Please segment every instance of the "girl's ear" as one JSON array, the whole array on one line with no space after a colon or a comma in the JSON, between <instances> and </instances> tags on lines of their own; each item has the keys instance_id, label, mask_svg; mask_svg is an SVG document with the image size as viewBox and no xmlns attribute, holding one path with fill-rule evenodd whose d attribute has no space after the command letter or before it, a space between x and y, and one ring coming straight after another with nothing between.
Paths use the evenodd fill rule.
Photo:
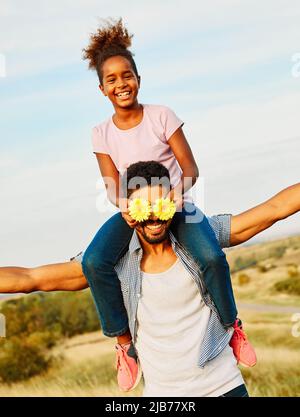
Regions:
<instances>
[{"instance_id":1,"label":"girl's ear","mask_svg":"<svg viewBox=\"0 0 300 417\"><path fill-rule=\"evenodd\" d=\"M102 92L104 96L108 96L107 95L104 90L104 87L100 84L99 83L99 88L101 92Z\"/></svg>"}]
</instances>

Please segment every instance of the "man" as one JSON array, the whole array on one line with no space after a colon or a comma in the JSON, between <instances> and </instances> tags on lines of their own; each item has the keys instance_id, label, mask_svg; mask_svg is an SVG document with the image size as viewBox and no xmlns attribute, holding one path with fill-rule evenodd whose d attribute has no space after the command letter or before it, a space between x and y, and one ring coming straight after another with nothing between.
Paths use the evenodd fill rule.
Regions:
<instances>
[{"instance_id":1,"label":"man","mask_svg":"<svg viewBox=\"0 0 300 417\"><path fill-rule=\"evenodd\" d=\"M231 329L225 329L220 322L218 315L201 279L201 271L168 230L172 220L165 222L161 221L152 213L148 220L137 225L130 244L129 250L118 263L116 267L129 320L129 325L144 376L145 388L144 395L161 396L247 396L247 391L229 344L232 334ZM213 228L222 247L233 246L247 240L276 222L289 216L300 210L300 183L284 190L266 202L237 216L224 215L216 216L210 219ZM39 267L30 269L22 268L0 268L0 292L12 293L22 292L66 290L71 291L82 289L88 286L82 272L80 263L72 261L67 263ZM135 175L146 179L148 185L136 190L128 190L128 199L142 198L153 203L157 195L165 196L168 191L159 185L151 185L151 177L166 177L168 173L162 165L153 166L153 173L148 167L145 175L145 163L137 163L133 171ZM130 166L127 172L127 181L131 181Z\"/></svg>"}]
</instances>

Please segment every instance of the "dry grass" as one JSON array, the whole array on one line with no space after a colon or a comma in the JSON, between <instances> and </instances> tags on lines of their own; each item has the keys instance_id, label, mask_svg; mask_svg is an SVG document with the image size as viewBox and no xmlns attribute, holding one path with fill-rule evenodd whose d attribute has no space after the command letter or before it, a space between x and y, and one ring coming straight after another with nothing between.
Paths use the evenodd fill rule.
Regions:
<instances>
[{"instance_id":1,"label":"dry grass","mask_svg":"<svg viewBox=\"0 0 300 417\"><path fill-rule=\"evenodd\" d=\"M300 358L299 351L293 351L289 349L280 348L276 349L271 347L267 348L256 348L258 363L253 369L244 369L243 374L249 391L251 396L268 397L300 397Z\"/></svg>"},{"instance_id":2,"label":"dry grass","mask_svg":"<svg viewBox=\"0 0 300 417\"><path fill-rule=\"evenodd\" d=\"M121 393L116 385L114 363L114 341L105 337L98 333L92 333L75 337L67 341L57 349L57 354L64 353L65 359L63 363L43 376L36 377L27 382L14 384L10 386L0 385L0 396L54 396L61 397L132 396L142 396L142 382L135 391L128 394ZM244 325L251 342L255 345L259 363L252 369L241 368L244 377L251 396L300 396L300 338L293 337L291 333L292 324L290 315L241 311L241 316L244 321Z\"/></svg>"},{"instance_id":3,"label":"dry grass","mask_svg":"<svg viewBox=\"0 0 300 417\"><path fill-rule=\"evenodd\" d=\"M24 383L17 383L10 385L0 385L0 396L30 396L83 397L110 396L135 396L141 393L142 387L138 388L135 392L127 394L121 393L116 385L114 363L115 363L114 348L114 341L105 337L98 332L74 337L61 345L56 350L57 357L63 353L64 357L63 362L44 375L35 377Z\"/></svg>"},{"instance_id":4,"label":"dry grass","mask_svg":"<svg viewBox=\"0 0 300 417\"><path fill-rule=\"evenodd\" d=\"M244 246L228 250L227 254L227 258L232 270L234 270L238 257L244 260L257 259L257 265L232 273L232 278L235 295L238 301L262 304L293 305L300 307L300 296L296 294L288 294L284 292L279 292L274 289L275 284L290 277L291 268L296 269L300 272L300 237L297 236L288 238L250 246ZM284 254L280 257L275 256L277 248L285 248ZM248 282L243 282L246 280L241 279L241 275L245 275L249 278ZM300 279L296 275L294 279Z\"/></svg>"},{"instance_id":5,"label":"dry grass","mask_svg":"<svg viewBox=\"0 0 300 417\"><path fill-rule=\"evenodd\" d=\"M108 339L97 332L72 338L59 345L56 349L57 356L63 354L64 360L44 375L32 378L28 381L11 385L0 385L0 396L51 396L64 397L127 396L140 396L142 392L142 382L135 391L128 394L120 392L116 383L116 378L114 348L114 340ZM292 314L255 311L248 311L244 309L239 312L250 340L255 347L258 358L258 364L253 368L249 369L241 368L244 377L251 396L300 396L300 338L293 337L291 331L294 324L291 320ZM241 271L249 276L251 280L238 280L238 272L232 275L237 301L250 303L299 306L300 314L300 297L277 292L273 289L275 283L288 277L290 265L300 265L300 237L294 237L279 241L266 243L249 247L243 247L229 251L227 256L232 266L238 256L257 256L260 260L258 266ZM279 244L287 247L283 256L278 259L269 256ZM260 265L267 266L261 269Z\"/></svg>"}]
</instances>

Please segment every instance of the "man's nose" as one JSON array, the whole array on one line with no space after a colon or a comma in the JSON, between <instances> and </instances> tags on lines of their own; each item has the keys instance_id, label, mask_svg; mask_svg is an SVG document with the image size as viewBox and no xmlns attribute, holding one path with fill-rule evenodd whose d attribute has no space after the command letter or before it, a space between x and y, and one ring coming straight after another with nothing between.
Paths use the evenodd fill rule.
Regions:
<instances>
[{"instance_id":1,"label":"man's nose","mask_svg":"<svg viewBox=\"0 0 300 417\"><path fill-rule=\"evenodd\" d=\"M153 221L157 221L159 218L152 212L154 211L151 211L151 215L150 215L149 219Z\"/></svg>"}]
</instances>

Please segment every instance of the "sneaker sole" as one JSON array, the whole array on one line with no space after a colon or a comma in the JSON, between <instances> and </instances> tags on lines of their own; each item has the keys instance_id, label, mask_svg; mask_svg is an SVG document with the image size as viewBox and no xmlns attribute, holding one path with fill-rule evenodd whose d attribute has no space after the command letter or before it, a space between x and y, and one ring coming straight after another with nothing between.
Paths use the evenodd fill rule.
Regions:
<instances>
[{"instance_id":1,"label":"sneaker sole","mask_svg":"<svg viewBox=\"0 0 300 417\"><path fill-rule=\"evenodd\" d=\"M137 361L138 367L138 374L134 385L132 385L134 386L125 392L129 392L135 389L139 383L141 379L142 376L142 372L140 364L138 359Z\"/></svg>"},{"instance_id":2,"label":"sneaker sole","mask_svg":"<svg viewBox=\"0 0 300 417\"><path fill-rule=\"evenodd\" d=\"M257 363L256 361L253 365L246 364L240 361L239 363L238 361L238 365L242 365L243 367L248 368L254 367Z\"/></svg>"}]
</instances>

